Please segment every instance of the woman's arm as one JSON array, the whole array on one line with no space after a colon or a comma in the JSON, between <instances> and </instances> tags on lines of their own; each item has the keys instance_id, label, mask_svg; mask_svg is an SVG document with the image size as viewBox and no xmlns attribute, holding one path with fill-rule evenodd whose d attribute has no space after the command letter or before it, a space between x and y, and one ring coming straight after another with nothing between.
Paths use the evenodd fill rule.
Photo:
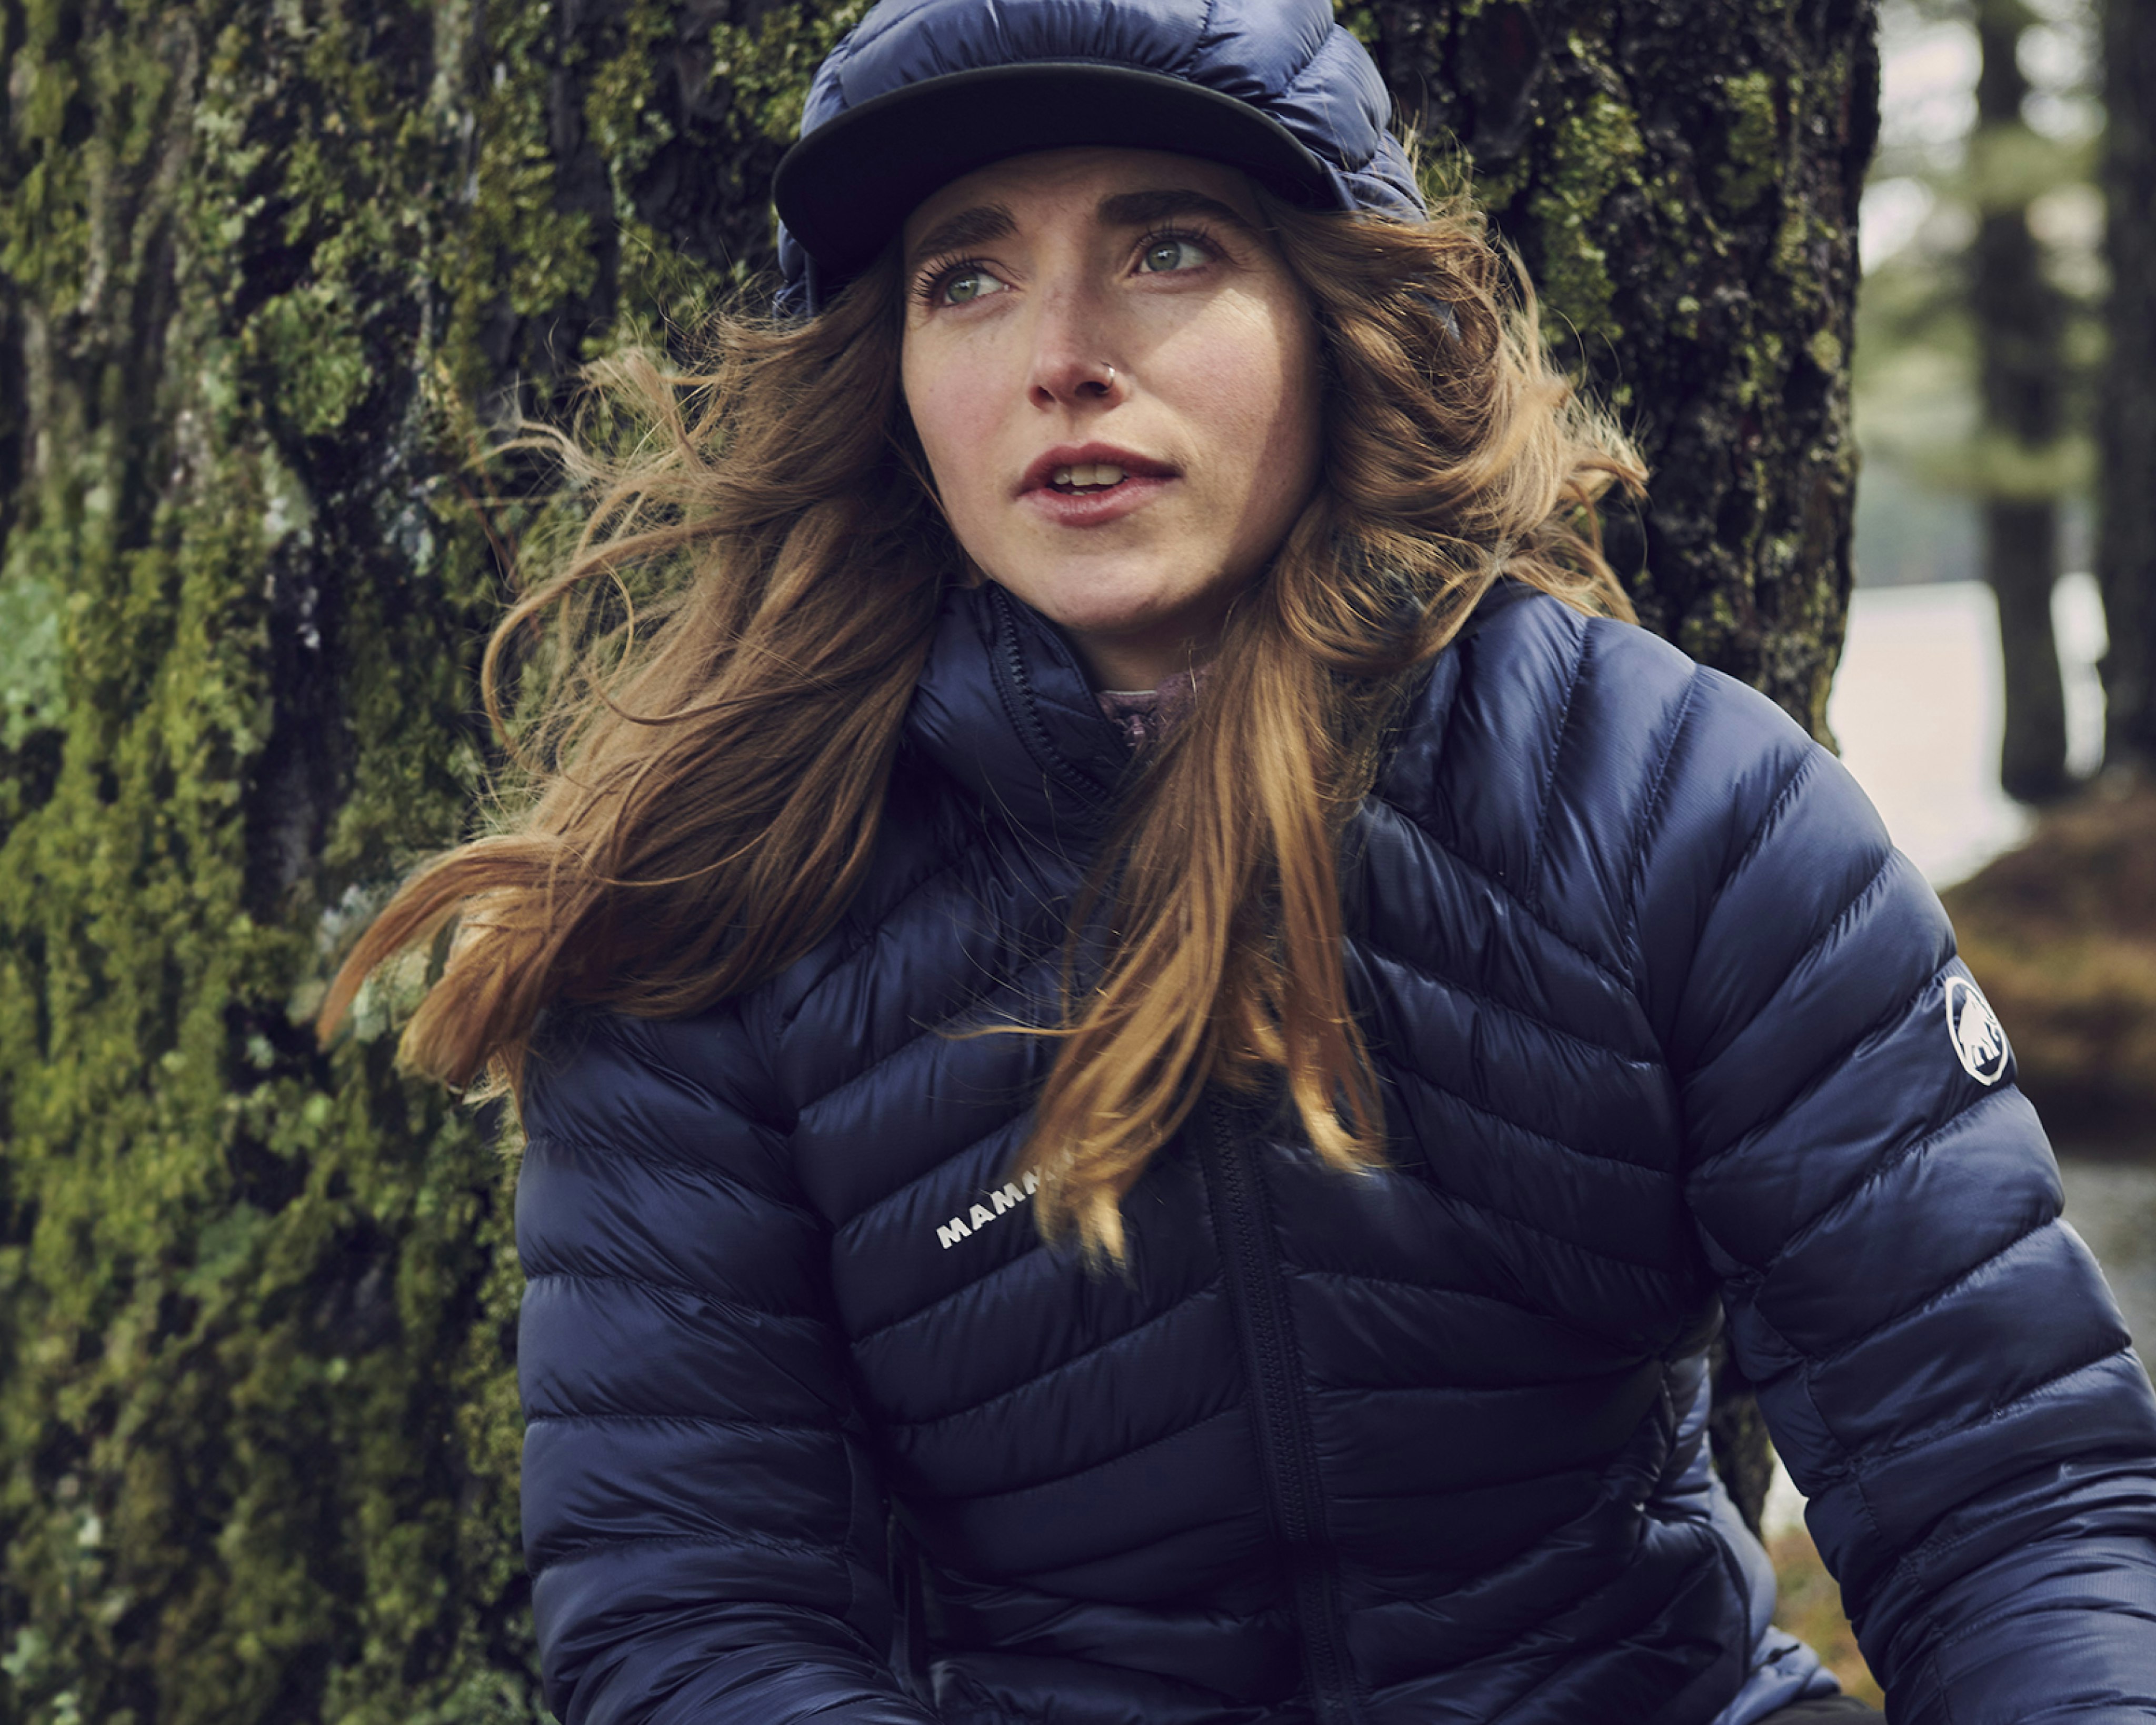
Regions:
<instances>
[{"instance_id":1,"label":"woman's arm","mask_svg":"<svg viewBox=\"0 0 2156 1725\"><path fill-rule=\"evenodd\" d=\"M518 1244L526 1274L518 1362L527 1427L522 1486L525 1537L549 1705L570 1725L814 1719L838 1725L926 1725L932 1717L908 1699L891 1672L883 1503L846 1389L845 1354L821 1286L825 1231L792 1186L782 1134L759 1106L753 1051L737 1014L724 1011L690 1023L662 1025L592 1014L555 1027L534 1050L522 1099L528 1142L518 1188Z\"/></svg>"},{"instance_id":2,"label":"woman's arm","mask_svg":"<svg viewBox=\"0 0 2156 1725\"><path fill-rule=\"evenodd\" d=\"M1942 910L1843 768L1751 691L1702 671L1667 764L1646 847L1640 922L1642 979L1681 1085L1692 1162L1687 1191L1705 1251L1723 1281L1734 1358L1755 1384L1777 1446L1810 1502L1808 1518L1900 1725L2156 1719L2156 1399L2091 1255L2060 1217L2058 1173L2041 1128L2005 1060L1964 1062L1948 1013L1969 984Z\"/></svg>"}]
</instances>

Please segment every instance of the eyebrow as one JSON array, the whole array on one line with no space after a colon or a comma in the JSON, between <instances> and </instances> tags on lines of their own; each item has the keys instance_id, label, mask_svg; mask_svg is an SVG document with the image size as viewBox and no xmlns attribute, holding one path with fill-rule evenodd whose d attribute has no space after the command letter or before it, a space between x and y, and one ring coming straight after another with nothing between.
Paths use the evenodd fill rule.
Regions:
<instances>
[{"instance_id":1,"label":"eyebrow","mask_svg":"<svg viewBox=\"0 0 2156 1725\"><path fill-rule=\"evenodd\" d=\"M1009 236L1016 231L1016 223L1008 208L998 203L968 208L938 223L911 249L907 260L907 274L916 272L927 258L940 253L974 248Z\"/></svg>"},{"instance_id":2,"label":"eyebrow","mask_svg":"<svg viewBox=\"0 0 2156 1725\"><path fill-rule=\"evenodd\" d=\"M1096 212L1103 224L1113 227L1146 227L1178 215L1204 215L1247 234L1255 232L1250 221L1231 206L1194 190L1184 188L1165 188L1109 195L1100 201Z\"/></svg>"},{"instance_id":3,"label":"eyebrow","mask_svg":"<svg viewBox=\"0 0 2156 1725\"><path fill-rule=\"evenodd\" d=\"M1163 188L1107 195L1096 207L1096 218L1106 226L1127 228L1149 226L1178 215L1204 215L1248 234L1255 232L1247 218L1227 203L1190 188ZM1018 224L1008 208L1001 204L987 204L964 209L937 224L909 252L907 273L916 272L927 259L939 254L974 248L1010 237Z\"/></svg>"}]
</instances>

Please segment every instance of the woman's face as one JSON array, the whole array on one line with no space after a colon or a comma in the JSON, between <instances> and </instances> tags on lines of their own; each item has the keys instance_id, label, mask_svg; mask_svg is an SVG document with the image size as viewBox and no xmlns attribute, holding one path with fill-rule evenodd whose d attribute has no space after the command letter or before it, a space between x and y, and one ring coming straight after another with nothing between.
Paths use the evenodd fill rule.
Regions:
<instances>
[{"instance_id":1,"label":"woman's face","mask_svg":"<svg viewBox=\"0 0 2156 1725\"><path fill-rule=\"evenodd\" d=\"M1312 492L1318 467L1317 336L1302 295L1265 235L1248 182L1234 168L1158 151L1086 147L1017 156L952 182L916 208L903 232L908 301L903 347L903 389L948 519L965 551L990 578L1065 628L1103 688L1147 688L1210 653L1229 603L1265 566Z\"/></svg>"}]
</instances>

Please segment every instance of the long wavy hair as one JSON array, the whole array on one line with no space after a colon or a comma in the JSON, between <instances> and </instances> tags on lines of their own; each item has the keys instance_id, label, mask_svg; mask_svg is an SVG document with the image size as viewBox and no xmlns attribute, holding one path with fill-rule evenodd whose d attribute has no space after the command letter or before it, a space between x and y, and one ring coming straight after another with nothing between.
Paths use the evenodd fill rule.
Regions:
<instances>
[{"instance_id":1,"label":"long wavy hair","mask_svg":"<svg viewBox=\"0 0 2156 1725\"><path fill-rule=\"evenodd\" d=\"M901 728L946 584L977 578L944 521L898 385L904 295L891 256L803 326L730 316L711 333L708 363L685 373L634 352L592 368L585 411L566 429L537 432L592 504L574 548L506 613L483 663L486 707L521 764L511 819L418 870L364 932L331 988L320 1022L327 1038L370 973L393 956L434 942L440 968L401 1037L407 1065L454 1085L515 1088L538 1014L552 1003L585 1003L656 1018L689 1014L756 986L807 951L837 920L870 866ZM1343 973L1339 847L1407 693L1496 579L1508 574L1587 611L1630 618L1630 604L1601 552L1597 504L1611 485L1643 485L1637 457L1546 361L1531 287L1463 199L1421 221L1298 211L1260 194L1271 235L1316 315L1323 359L1322 477L1265 573L1235 603L1198 705L1134 776L1086 901L1116 935L1083 978L1070 966L1057 1020L1026 1029L1060 1041L1019 1164L1039 1178L1038 1224L1096 1256L1122 1258L1121 1199L1208 1085L1284 1094L1319 1156L1346 1170L1383 1160L1383 1112ZM639 608L619 601L637 583L655 594Z\"/></svg>"}]
</instances>

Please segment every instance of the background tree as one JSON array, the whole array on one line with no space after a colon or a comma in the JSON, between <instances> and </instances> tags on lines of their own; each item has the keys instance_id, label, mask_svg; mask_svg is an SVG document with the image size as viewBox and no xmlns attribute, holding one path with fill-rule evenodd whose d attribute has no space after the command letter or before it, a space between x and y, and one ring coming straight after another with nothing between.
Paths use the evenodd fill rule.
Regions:
<instances>
[{"instance_id":1,"label":"background tree","mask_svg":"<svg viewBox=\"0 0 2156 1725\"><path fill-rule=\"evenodd\" d=\"M1978 0L1975 19L1981 56L1971 168L1978 194L1979 224L1967 260L1983 411L1984 573L1998 600L2005 694L2000 783L2010 796L2026 802L2050 801L2069 789L2064 694L2051 614L2059 554L2059 501L2048 470L2065 427L2066 302L2046 272L2041 249L2028 218L2032 196L2044 188L2040 146L2022 116L2030 85L2017 57L2024 33L2035 20L2023 0Z\"/></svg>"},{"instance_id":2,"label":"background tree","mask_svg":"<svg viewBox=\"0 0 2156 1725\"><path fill-rule=\"evenodd\" d=\"M2156 668L2156 9L2142 0L2106 0L2094 7L2104 121L2096 161L2103 194L2091 210L2092 292L2103 312L2095 428L2097 530L2094 562L2110 643L2101 668L2106 712L2103 778L2094 794L2046 814L2026 843L1945 893L1964 955L2015 1041L2018 1079L2061 1141L2103 1145L2112 1153L2146 1159L2156 1107L2156 711L2150 682Z\"/></svg>"},{"instance_id":3,"label":"background tree","mask_svg":"<svg viewBox=\"0 0 2156 1725\"><path fill-rule=\"evenodd\" d=\"M532 512L471 459L514 401L553 403L582 358L685 326L769 260L765 188L813 67L860 0L38 0L0 15L0 1717L12 1721L525 1720L534 1708L526 1594L515 1540L514 1263L494 1126L398 1077L382 1011L325 1056L306 1028L333 954L407 865L467 832L490 746L475 716L474 661ZM1853 456L1846 427L1856 202L1876 111L1871 0L1384 0L1349 8L1412 120L1461 140L1480 188L1541 282L1552 334L1637 433L1658 474L1651 506L1611 531L1649 622L1820 727L1846 596Z\"/></svg>"},{"instance_id":4,"label":"background tree","mask_svg":"<svg viewBox=\"0 0 2156 1725\"><path fill-rule=\"evenodd\" d=\"M2102 55L2107 123L2102 177L2107 204L2106 253L2111 275L2107 319L2110 346L2099 424L2099 530L2096 569L2104 600L2111 645L2102 668L2107 700L2106 762L2147 772L2156 764L2156 8L2143 0L2104 0Z\"/></svg>"},{"instance_id":5,"label":"background tree","mask_svg":"<svg viewBox=\"0 0 2156 1725\"><path fill-rule=\"evenodd\" d=\"M1929 70L1890 116L1866 202L1867 257L1856 365L1858 416L1866 464L1859 541L1860 579L1879 583L1989 577L1998 598L2007 696L2001 782L2024 800L2044 801L2071 787L2051 619L2051 582L2060 569L2084 570L2094 397L2102 363L2102 205L2093 182L2101 113L2094 86L2096 27L2091 0L1886 0L1884 33L1905 66Z\"/></svg>"}]
</instances>

